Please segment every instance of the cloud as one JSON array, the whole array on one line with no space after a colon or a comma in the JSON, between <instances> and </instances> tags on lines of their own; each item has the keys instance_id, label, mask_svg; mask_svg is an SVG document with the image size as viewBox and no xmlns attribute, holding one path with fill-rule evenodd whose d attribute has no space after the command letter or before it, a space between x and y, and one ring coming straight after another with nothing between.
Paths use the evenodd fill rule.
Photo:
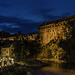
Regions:
<instances>
[{"instance_id":1,"label":"cloud","mask_svg":"<svg viewBox=\"0 0 75 75\"><path fill-rule=\"evenodd\" d=\"M26 19L22 19L14 17L10 17L0 16L0 28L1 28L5 31L12 33L17 33L18 31L22 31L22 33L28 33L33 32L37 32L38 28L38 26L42 23L37 23L31 20Z\"/></svg>"},{"instance_id":2,"label":"cloud","mask_svg":"<svg viewBox=\"0 0 75 75\"><path fill-rule=\"evenodd\" d=\"M12 17L0 16L0 23L11 23L22 24L32 22L32 20L25 19L21 19L16 17Z\"/></svg>"},{"instance_id":3,"label":"cloud","mask_svg":"<svg viewBox=\"0 0 75 75\"><path fill-rule=\"evenodd\" d=\"M38 26L42 23L27 23L23 25L21 25L18 27L16 27L12 28L11 26L3 25L0 26L3 30L11 33L18 33L16 32L21 31L24 35L26 33L37 32L38 30ZM17 26L16 24L15 26Z\"/></svg>"},{"instance_id":4,"label":"cloud","mask_svg":"<svg viewBox=\"0 0 75 75\"><path fill-rule=\"evenodd\" d=\"M65 16L66 17L71 15L71 13L69 12L65 12L67 13L62 13L61 16Z\"/></svg>"},{"instance_id":5,"label":"cloud","mask_svg":"<svg viewBox=\"0 0 75 75\"><path fill-rule=\"evenodd\" d=\"M14 23L0 23L0 27L4 27L15 28L19 28L19 26Z\"/></svg>"},{"instance_id":6,"label":"cloud","mask_svg":"<svg viewBox=\"0 0 75 75\"><path fill-rule=\"evenodd\" d=\"M36 22L31 20L25 19L21 19L16 17L12 17L0 16L0 28L2 28L2 30L12 33L17 33L18 31L22 31L22 33L38 32L36 31L38 31L38 27L41 23L42 25L42 22ZM45 20L43 21L50 21L56 19L61 17L59 16L54 16L46 14L45 15L41 14L41 18L42 16Z\"/></svg>"},{"instance_id":7,"label":"cloud","mask_svg":"<svg viewBox=\"0 0 75 75\"><path fill-rule=\"evenodd\" d=\"M30 33L30 32L37 32L38 31L38 27L40 24L42 24L42 21L38 21L38 22L36 22L32 20L29 20L29 19L22 19L17 17L8 17L8 16L6 17L6 16L0 16L0 26L3 30L11 33L17 33L18 31L22 31L22 33ZM61 16L55 16L50 14L50 12L56 11L54 9L48 10L46 8L45 10L40 10L40 11L38 11L38 13L36 14L38 16L40 12L40 15L44 20L43 21L51 21L60 18ZM45 10L46 10L46 11ZM44 13L43 13L44 12Z\"/></svg>"},{"instance_id":8,"label":"cloud","mask_svg":"<svg viewBox=\"0 0 75 75\"><path fill-rule=\"evenodd\" d=\"M33 15L41 17L43 21L50 21L58 19L62 17L63 16L60 16L52 15L52 13L57 11L57 9L56 8L52 8L46 9L48 8L41 9L37 9L39 8L32 10L31 13Z\"/></svg>"},{"instance_id":9,"label":"cloud","mask_svg":"<svg viewBox=\"0 0 75 75\"><path fill-rule=\"evenodd\" d=\"M35 15L44 14L50 13L56 11L56 9L54 8L40 8L42 9L35 8L37 9L32 9L31 12L31 14Z\"/></svg>"},{"instance_id":10,"label":"cloud","mask_svg":"<svg viewBox=\"0 0 75 75\"><path fill-rule=\"evenodd\" d=\"M46 21L51 21L56 20L61 18L63 16L56 16L45 14L47 15L42 15L42 16L45 20Z\"/></svg>"}]
</instances>

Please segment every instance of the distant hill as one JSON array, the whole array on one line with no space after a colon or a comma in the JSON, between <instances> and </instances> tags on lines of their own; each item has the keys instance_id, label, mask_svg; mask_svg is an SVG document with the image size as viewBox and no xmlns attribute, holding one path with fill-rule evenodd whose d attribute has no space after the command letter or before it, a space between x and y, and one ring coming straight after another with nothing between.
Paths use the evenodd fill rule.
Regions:
<instances>
[{"instance_id":1,"label":"distant hill","mask_svg":"<svg viewBox=\"0 0 75 75\"><path fill-rule=\"evenodd\" d=\"M0 31L0 36L1 38L5 38L10 37L10 33L4 31Z\"/></svg>"}]
</instances>

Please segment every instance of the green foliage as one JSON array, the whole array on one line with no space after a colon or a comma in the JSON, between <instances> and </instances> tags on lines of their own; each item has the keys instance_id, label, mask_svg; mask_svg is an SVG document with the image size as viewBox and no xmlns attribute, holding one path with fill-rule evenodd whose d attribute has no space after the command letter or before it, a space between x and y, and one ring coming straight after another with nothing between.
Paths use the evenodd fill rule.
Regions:
<instances>
[{"instance_id":1,"label":"green foliage","mask_svg":"<svg viewBox=\"0 0 75 75\"><path fill-rule=\"evenodd\" d=\"M14 41L13 46L14 44L14 48L15 58L17 61L24 61L28 59L30 60L31 59L36 59L38 52L39 54L40 49L40 45L35 41L30 42L26 40L21 40L23 41Z\"/></svg>"},{"instance_id":2,"label":"green foliage","mask_svg":"<svg viewBox=\"0 0 75 75\"><path fill-rule=\"evenodd\" d=\"M46 58L50 58L52 56L50 55L51 51L49 49L45 48L44 47L38 56L38 58L42 59Z\"/></svg>"},{"instance_id":3,"label":"green foliage","mask_svg":"<svg viewBox=\"0 0 75 75\"><path fill-rule=\"evenodd\" d=\"M54 59L59 59L57 60L63 59L66 53L65 50L62 49L62 48L55 44L52 44L50 47L52 55Z\"/></svg>"},{"instance_id":4,"label":"green foliage","mask_svg":"<svg viewBox=\"0 0 75 75\"><path fill-rule=\"evenodd\" d=\"M67 61L75 62L74 60L75 58L75 38L73 36L72 38L67 40L63 41L60 42L60 47L61 47L66 51L66 55Z\"/></svg>"},{"instance_id":5,"label":"green foliage","mask_svg":"<svg viewBox=\"0 0 75 75\"><path fill-rule=\"evenodd\" d=\"M42 59L47 58L45 59L50 59L53 58L51 59L63 60L66 54L65 50L64 50L60 47L59 47L57 42L56 41L57 44L54 43L56 42L52 43L51 41L51 43L44 47L43 47L42 51L39 55L38 57Z\"/></svg>"}]
</instances>

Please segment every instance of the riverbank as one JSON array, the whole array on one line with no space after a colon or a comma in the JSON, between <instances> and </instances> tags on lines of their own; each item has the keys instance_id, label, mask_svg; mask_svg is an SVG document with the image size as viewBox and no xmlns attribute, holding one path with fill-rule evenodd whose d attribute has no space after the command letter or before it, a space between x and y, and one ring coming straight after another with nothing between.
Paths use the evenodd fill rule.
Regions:
<instances>
[{"instance_id":1,"label":"riverbank","mask_svg":"<svg viewBox=\"0 0 75 75\"><path fill-rule=\"evenodd\" d=\"M23 62L18 62L16 63L12 66L6 67L1 69L0 71L0 75L75 75L75 68L71 68L75 66L72 64L62 63L58 63L52 62L49 60L50 61L42 60L44 61L34 60L29 60L31 61Z\"/></svg>"},{"instance_id":2,"label":"riverbank","mask_svg":"<svg viewBox=\"0 0 75 75\"><path fill-rule=\"evenodd\" d=\"M57 63L65 63L67 62L63 60L51 59L41 59L38 58L36 59L42 62L48 61L46 62L50 61L49 62L51 61Z\"/></svg>"},{"instance_id":3,"label":"riverbank","mask_svg":"<svg viewBox=\"0 0 75 75\"><path fill-rule=\"evenodd\" d=\"M27 72L23 69L25 68L19 67L18 68L15 64L14 66L4 67L0 69L0 75L27 75Z\"/></svg>"},{"instance_id":4,"label":"riverbank","mask_svg":"<svg viewBox=\"0 0 75 75\"><path fill-rule=\"evenodd\" d=\"M28 60L30 61L25 61L15 62L15 64L21 65L27 67L32 67L30 68L38 67L36 68L40 67L43 67L48 65L48 64L39 60Z\"/></svg>"},{"instance_id":5,"label":"riverbank","mask_svg":"<svg viewBox=\"0 0 75 75\"><path fill-rule=\"evenodd\" d=\"M15 66L6 67L1 69L0 71L0 75L57 75L55 74L50 71L49 72L45 71L42 70L37 68L33 69L31 66L31 68L20 65L13 65Z\"/></svg>"}]
</instances>

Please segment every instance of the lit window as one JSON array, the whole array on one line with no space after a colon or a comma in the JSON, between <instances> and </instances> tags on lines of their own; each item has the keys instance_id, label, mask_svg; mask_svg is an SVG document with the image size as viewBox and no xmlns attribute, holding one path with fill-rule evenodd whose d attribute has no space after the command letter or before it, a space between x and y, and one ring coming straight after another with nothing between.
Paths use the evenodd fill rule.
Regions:
<instances>
[{"instance_id":1,"label":"lit window","mask_svg":"<svg viewBox=\"0 0 75 75\"><path fill-rule=\"evenodd\" d=\"M5 52L8 53L8 51Z\"/></svg>"}]
</instances>

